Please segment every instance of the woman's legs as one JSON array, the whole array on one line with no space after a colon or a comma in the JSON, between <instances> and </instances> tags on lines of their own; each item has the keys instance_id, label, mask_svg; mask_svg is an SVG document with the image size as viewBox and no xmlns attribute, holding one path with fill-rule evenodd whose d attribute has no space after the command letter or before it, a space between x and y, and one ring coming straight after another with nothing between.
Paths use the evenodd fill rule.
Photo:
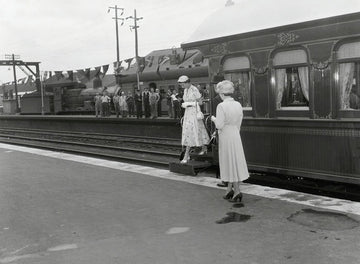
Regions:
<instances>
[{"instance_id":1,"label":"woman's legs","mask_svg":"<svg viewBox=\"0 0 360 264\"><path fill-rule=\"evenodd\" d=\"M229 182L227 188L226 193L229 193L233 188L233 183L231 182Z\"/></svg>"},{"instance_id":2,"label":"woman's legs","mask_svg":"<svg viewBox=\"0 0 360 264\"><path fill-rule=\"evenodd\" d=\"M207 146L205 145L203 145L201 151L200 150L199 155L205 155L203 154L207 153Z\"/></svg>"},{"instance_id":3,"label":"woman's legs","mask_svg":"<svg viewBox=\"0 0 360 264\"><path fill-rule=\"evenodd\" d=\"M180 162L185 163L190 159L190 148L191 148L190 146L186 146L186 148L184 156L182 161Z\"/></svg>"},{"instance_id":4,"label":"woman's legs","mask_svg":"<svg viewBox=\"0 0 360 264\"><path fill-rule=\"evenodd\" d=\"M240 190L240 182L232 182L232 184L234 188L234 192L233 196L229 201L234 203L235 202L241 202L242 200L242 194Z\"/></svg>"},{"instance_id":5,"label":"woman's legs","mask_svg":"<svg viewBox=\"0 0 360 264\"><path fill-rule=\"evenodd\" d=\"M234 188L234 196L240 193L241 193L240 188L240 182L233 182L232 184Z\"/></svg>"}]
</instances>

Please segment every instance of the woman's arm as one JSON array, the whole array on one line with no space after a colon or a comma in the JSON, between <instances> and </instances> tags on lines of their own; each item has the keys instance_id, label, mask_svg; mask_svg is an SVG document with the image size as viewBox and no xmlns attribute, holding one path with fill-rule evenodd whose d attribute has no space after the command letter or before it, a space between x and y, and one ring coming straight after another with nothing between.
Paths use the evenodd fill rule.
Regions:
<instances>
[{"instance_id":1,"label":"woman's arm","mask_svg":"<svg viewBox=\"0 0 360 264\"><path fill-rule=\"evenodd\" d=\"M214 122L217 129L221 130L224 127L225 123L225 114L222 106L220 104L217 106L216 113L216 118Z\"/></svg>"}]
</instances>

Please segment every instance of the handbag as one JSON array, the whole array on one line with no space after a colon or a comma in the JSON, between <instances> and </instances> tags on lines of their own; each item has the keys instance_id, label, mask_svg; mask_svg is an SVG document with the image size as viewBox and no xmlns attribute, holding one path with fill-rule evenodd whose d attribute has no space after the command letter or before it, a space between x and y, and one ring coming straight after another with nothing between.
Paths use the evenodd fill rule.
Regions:
<instances>
[{"instance_id":1,"label":"handbag","mask_svg":"<svg viewBox=\"0 0 360 264\"><path fill-rule=\"evenodd\" d=\"M198 120L203 120L204 118L204 116L197 102L196 104L196 116Z\"/></svg>"}]
</instances>

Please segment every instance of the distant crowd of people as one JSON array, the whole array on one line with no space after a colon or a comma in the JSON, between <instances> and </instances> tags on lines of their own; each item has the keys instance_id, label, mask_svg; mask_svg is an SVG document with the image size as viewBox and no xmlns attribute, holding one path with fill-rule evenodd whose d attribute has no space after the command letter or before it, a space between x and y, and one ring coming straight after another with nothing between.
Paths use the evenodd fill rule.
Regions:
<instances>
[{"instance_id":1,"label":"distant crowd of people","mask_svg":"<svg viewBox=\"0 0 360 264\"><path fill-rule=\"evenodd\" d=\"M166 99L167 111L167 115L169 118L180 119L184 114L184 109L180 107L183 100L183 92L181 89L177 90L177 89L168 90L165 95L162 94L155 84L152 83L141 91L140 89L135 89L134 93L130 91L126 93L120 89L117 93L110 97L106 87L102 93L97 93L94 98L95 108L95 113L96 117L107 117L111 115L111 109L114 110L116 117L136 117L137 119L145 117L146 118L155 119L162 115L162 102L164 98ZM200 89L204 98L208 98L208 94L205 89Z\"/></svg>"}]
</instances>

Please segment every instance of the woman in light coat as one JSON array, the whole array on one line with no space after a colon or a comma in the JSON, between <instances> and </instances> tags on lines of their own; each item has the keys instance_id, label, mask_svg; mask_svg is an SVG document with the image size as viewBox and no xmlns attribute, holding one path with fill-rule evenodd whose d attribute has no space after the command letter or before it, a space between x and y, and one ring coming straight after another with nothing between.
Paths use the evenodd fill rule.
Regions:
<instances>
[{"instance_id":1,"label":"woman in light coat","mask_svg":"<svg viewBox=\"0 0 360 264\"><path fill-rule=\"evenodd\" d=\"M185 75L179 77L178 82L184 89L183 102L181 106L185 109L183 120L182 133L182 145L186 147L184 157L181 163L187 163L190 159L190 147L203 147L199 155L205 154L207 150L207 146L206 146L209 142L209 136L206 130L203 120L197 120L197 112L201 110L197 102L201 99L201 95L197 88L190 83L190 79Z\"/></svg>"},{"instance_id":2,"label":"woman in light coat","mask_svg":"<svg viewBox=\"0 0 360 264\"><path fill-rule=\"evenodd\" d=\"M126 117L127 117L128 107L126 99L127 99L127 95L126 97L124 90L123 92L122 90L121 95L119 99L119 105L121 114L123 118Z\"/></svg>"},{"instance_id":3,"label":"woman in light coat","mask_svg":"<svg viewBox=\"0 0 360 264\"><path fill-rule=\"evenodd\" d=\"M219 158L220 174L221 180L228 183L227 191L223 199L227 199L232 202L242 201L242 194L240 190L240 182L246 180L249 176L248 170L240 134L240 129L243 116L243 112L241 104L233 99L231 96L234 92L234 86L232 82L226 80L217 84L216 91L223 101L216 107L216 117L212 116L211 119L215 124L216 128L218 129L219 141Z\"/></svg>"}]
</instances>

